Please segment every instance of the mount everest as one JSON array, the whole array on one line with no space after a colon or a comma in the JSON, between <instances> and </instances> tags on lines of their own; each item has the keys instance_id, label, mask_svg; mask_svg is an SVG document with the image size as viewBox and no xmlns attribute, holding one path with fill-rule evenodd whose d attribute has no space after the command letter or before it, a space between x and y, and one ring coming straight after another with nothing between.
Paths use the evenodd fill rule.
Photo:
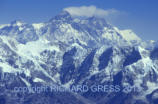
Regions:
<instances>
[{"instance_id":1,"label":"mount everest","mask_svg":"<svg viewBox=\"0 0 158 104\"><path fill-rule=\"evenodd\" d=\"M9 24L0 25L0 97L0 104L158 104L158 51L157 42L153 41L149 41L147 42L142 40L131 30L120 30L105 21L105 19L95 17L85 18L87 19L73 18L68 12L64 11L59 14L48 21L49 22L28 24L20 21L14 21ZM105 85L119 86L120 91L108 91L106 92L102 91L94 92L90 90L86 92L81 92L77 93L68 91L62 92L51 91L39 93L15 92L13 88L18 87L51 86L49 85L54 85L69 89L78 85L84 86L85 85L89 87L96 85L104 86ZM128 92L124 91L127 86L135 86Z\"/></svg>"}]
</instances>

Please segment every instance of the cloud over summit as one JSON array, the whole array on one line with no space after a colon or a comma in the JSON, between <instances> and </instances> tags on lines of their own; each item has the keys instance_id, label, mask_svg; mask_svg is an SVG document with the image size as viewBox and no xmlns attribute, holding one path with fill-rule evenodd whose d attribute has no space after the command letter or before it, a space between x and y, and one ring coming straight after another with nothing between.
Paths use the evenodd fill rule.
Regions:
<instances>
[{"instance_id":1,"label":"cloud over summit","mask_svg":"<svg viewBox=\"0 0 158 104\"><path fill-rule=\"evenodd\" d=\"M69 12L72 16L79 17L93 17L91 16L102 17L103 18L109 16L110 15L117 14L120 12L114 9L110 9L106 10L100 8L96 8L98 7L91 5L93 6L88 6L74 7L69 7L62 9L65 11Z\"/></svg>"}]
</instances>

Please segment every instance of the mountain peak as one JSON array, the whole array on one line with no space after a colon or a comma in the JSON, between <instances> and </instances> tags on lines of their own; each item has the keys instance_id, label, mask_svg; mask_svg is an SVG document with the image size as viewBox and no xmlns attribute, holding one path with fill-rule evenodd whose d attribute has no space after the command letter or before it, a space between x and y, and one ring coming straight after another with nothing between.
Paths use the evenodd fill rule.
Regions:
<instances>
[{"instance_id":1,"label":"mountain peak","mask_svg":"<svg viewBox=\"0 0 158 104\"><path fill-rule=\"evenodd\" d=\"M63 16L64 17L71 16L69 12L65 11L63 11L59 13L58 16Z\"/></svg>"},{"instance_id":2,"label":"mountain peak","mask_svg":"<svg viewBox=\"0 0 158 104\"><path fill-rule=\"evenodd\" d=\"M19 20L15 20L11 22L11 25L16 26L21 26L25 23Z\"/></svg>"},{"instance_id":3,"label":"mountain peak","mask_svg":"<svg viewBox=\"0 0 158 104\"><path fill-rule=\"evenodd\" d=\"M51 22L53 20L62 21L66 22L67 21L71 21L72 19L72 18L69 12L65 11L63 11L57 15L52 19L51 18Z\"/></svg>"},{"instance_id":4,"label":"mountain peak","mask_svg":"<svg viewBox=\"0 0 158 104\"><path fill-rule=\"evenodd\" d=\"M93 16L94 17L90 17L86 19L87 23L96 27L97 28L110 27L111 27L110 24L108 24L104 18L100 18Z\"/></svg>"}]
</instances>

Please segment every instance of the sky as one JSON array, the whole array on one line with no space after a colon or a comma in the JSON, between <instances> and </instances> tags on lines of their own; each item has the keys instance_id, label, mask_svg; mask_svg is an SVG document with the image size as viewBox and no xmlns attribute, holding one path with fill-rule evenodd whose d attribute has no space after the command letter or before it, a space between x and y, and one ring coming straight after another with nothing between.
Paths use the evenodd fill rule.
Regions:
<instances>
[{"instance_id":1,"label":"sky","mask_svg":"<svg viewBox=\"0 0 158 104\"><path fill-rule=\"evenodd\" d=\"M58 14L63 10L67 10L71 12L73 16L87 16L87 17L95 15L95 16L104 17L108 22L117 27L120 29L132 29L138 36L144 40L158 40L158 0L0 0L0 24L6 24L11 22L12 21L17 20L21 20L27 23L34 23L45 22L52 18L54 16Z\"/></svg>"}]
</instances>

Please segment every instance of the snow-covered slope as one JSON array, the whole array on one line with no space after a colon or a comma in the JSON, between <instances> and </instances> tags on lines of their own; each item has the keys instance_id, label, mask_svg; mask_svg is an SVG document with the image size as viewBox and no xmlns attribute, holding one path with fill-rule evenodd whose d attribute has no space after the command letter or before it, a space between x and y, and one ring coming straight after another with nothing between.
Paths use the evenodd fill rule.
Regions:
<instances>
[{"instance_id":1,"label":"snow-covered slope","mask_svg":"<svg viewBox=\"0 0 158 104\"><path fill-rule=\"evenodd\" d=\"M152 41L149 43L143 41L131 30L121 30L107 23L104 19L93 17L85 19L72 18L70 14L64 11L47 22L43 23L37 23L29 24L18 21L15 21L10 24L4 25L0 25L0 92L0 103L2 100L8 103L13 102L16 104L38 104L38 102L45 104L111 104L156 104L158 98L157 94L158 62L158 52L157 43ZM53 91L34 93L22 93L22 98L18 92L14 92L14 87L39 86L43 86L47 86L56 85L56 86L68 89L78 85L91 87L92 86L96 86L101 90L95 91L90 90L86 92L80 92L80 93ZM103 85L109 86L113 85L119 87L119 91L110 91L112 90L105 91L105 86ZM31 99L38 97L38 101ZM14 99L9 96L12 95ZM71 96L67 96L68 93ZM125 89L130 87L130 89ZM56 99L58 100L51 100Z\"/></svg>"}]
</instances>

